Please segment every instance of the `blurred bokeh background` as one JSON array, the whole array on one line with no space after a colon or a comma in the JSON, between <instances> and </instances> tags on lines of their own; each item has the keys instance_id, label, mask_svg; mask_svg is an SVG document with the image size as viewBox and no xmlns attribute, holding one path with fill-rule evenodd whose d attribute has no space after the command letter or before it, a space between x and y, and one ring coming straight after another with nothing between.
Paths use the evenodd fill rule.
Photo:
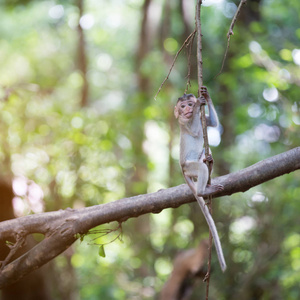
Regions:
<instances>
[{"instance_id":1,"label":"blurred bokeh background","mask_svg":"<svg viewBox=\"0 0 300 300\"><path fill-rule=\"evenodd\" d=\"M184 183L178 163L179 149L179 129L172 112L176 99L184 93L187 83L188 66L187 51L182 51L168 80L155 101L154 96L168 72L177 51L194 28L195 0L68 0L64 1L24 0L0 0L0 151L1 171L0 198L1 220L47 211L96 205L139 194L149 193ZM203 0L202 13L204 83L208 88L217 109L221 123L219 129L208 131L215 164L213 177L237 171L263 159L299 146L300 24L300 2L296 0L248 0L235 26L223 72L218 76L227 42L226 34L239 1L219 0ZM63 254L39 270L38 280L26 278L13 289L33 299L156 299L171 272L175 255L181 251L195 247L208 235L207 226L199 208L194 203L152 215L148 215L126 221L123 225L122 243L118 240L105 246L106 258L99 256L97 245L88 245L92 237L77 242ZM214 216L222 242L228 266L227 272L222 275L214 253L210 293L212 299L299 299L300 263L300 199L299 171L281 177L242 193L214 200ZM191 85L188 92L197 94L196 46L195 42L191 59ZM190 299L203 299L205 286L200 279ZM96 239L96 243L107 243L116 237L115 233ZM117 224L109 224L106 228L112 228Z\"/></svg>"}]
</instances>

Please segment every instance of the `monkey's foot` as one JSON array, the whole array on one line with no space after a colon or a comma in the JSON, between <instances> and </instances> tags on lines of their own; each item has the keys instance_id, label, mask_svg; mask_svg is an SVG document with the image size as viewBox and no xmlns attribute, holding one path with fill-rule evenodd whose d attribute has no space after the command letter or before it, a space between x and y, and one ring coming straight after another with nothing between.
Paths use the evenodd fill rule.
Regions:
<instances>
[{"instance_id":1,"label":"monkey's foot","mask_svg":"<svg viewBox=\"0 0 300 300\"><path fill-rule=\"evenodd\" d=\"M213 160L214 162L212 155L210 154L208 154L206 159L205 157L203 160L204 164L207 160L209 163L213 163Z\"/></svg>"},{"instance_id":2,"label":"monkey's foot","mask_svg":"<svg viewBox=\"0 0 300 300\"><path fill-rule=\"evenodd\" d=\"M213 194L224 190L224 186L220 184L216 184L218 185L207 185L205 190L205 194Z\"/></svg>"}]
</instances>

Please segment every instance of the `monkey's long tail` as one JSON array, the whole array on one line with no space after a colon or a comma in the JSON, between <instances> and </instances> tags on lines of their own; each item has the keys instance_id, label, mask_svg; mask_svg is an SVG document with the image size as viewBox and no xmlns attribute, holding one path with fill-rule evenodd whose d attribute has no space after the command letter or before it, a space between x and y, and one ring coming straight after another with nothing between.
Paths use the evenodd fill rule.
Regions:
<instances>
[{"instance_id":1,"label":"monkey's long tail","mask_svg":"<svg viewBox=\"0 0 300 300\"><path fill-rule=\"evenodd\" d=\"M223 272L225 271L227 267L226 265L221 244L215 223L213 219L203 198L201 197L195 196L200 207L206 220L213 237L214 242L220 266Z\"/></svg>"}]
</instances>

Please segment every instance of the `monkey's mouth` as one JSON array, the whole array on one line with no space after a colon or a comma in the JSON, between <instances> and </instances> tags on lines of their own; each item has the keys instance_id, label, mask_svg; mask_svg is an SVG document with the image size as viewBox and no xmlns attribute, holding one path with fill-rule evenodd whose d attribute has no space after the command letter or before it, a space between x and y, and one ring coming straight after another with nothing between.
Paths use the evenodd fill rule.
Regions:
<instances>
[{"instance_id":1,"label":"monkey's mouth","mask_svg":"<svg viewBox=\"0 0 300 300\"><path fill-rule=\"evenodd\" d=\"M193 113L191 112L189 112L185 114L186 119L187 118L191 118Z\"/></svg>"}]
</instances>

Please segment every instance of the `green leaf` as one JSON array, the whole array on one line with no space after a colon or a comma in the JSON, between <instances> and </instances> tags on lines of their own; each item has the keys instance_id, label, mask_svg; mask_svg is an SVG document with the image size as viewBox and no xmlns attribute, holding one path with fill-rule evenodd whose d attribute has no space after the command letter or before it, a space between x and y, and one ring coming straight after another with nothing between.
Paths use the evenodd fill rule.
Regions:
<instances>
[{"instance_id":1,"label":"green leaf","mask_svg":"<svg viewBox=\"0 0 300 300\"><path fill-rule=\"evenodd\" d=\"M74 238L78 239L79 238L82 236L78 233L76 233L75 235L74 233Z\"/></svg>"},{"instance_id":2,"label":"green leaf","mask_svg":"<svg viewBox=\"0 0 300 300\"><path fill-rule=\"evenodd\" d=\"M104 248L104 245L101 245L99 248L99 253L98 251L99 256L103 257L107 257L106 256Z\"/></svg>"}]
</instances>

